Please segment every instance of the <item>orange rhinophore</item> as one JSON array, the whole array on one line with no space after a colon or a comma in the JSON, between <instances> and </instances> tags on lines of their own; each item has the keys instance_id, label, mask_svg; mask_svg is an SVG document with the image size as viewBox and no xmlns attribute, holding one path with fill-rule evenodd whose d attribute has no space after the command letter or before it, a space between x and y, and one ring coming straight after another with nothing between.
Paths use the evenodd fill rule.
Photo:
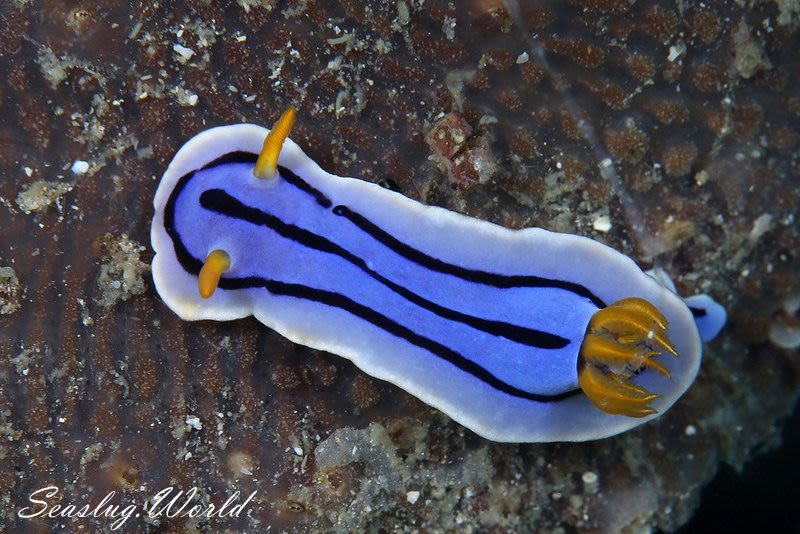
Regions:
<instances>
[{"instance_id":1,"label":"orange rhinophore","mask_svg":"<svg viewBox=\"0 0 800 534\"><path fill-rule=\"evenodd\" d=\"M217 249L209 253L198 276L198 286L200 294L203 298L210 298L216 290L222 273L229 269L230 265L230 256L223 250Z\"/></svg>"},{"instance_id":2,"label":"orange rhinophore","mask_svg":"<svg viewBox=\"0 0 800 534\"><path fill-rule=\"evenodd\" d=\"M274 126L267 135L260 153L254 168L253 174L259 178L272 178L276 175L277 169L277 164L281 149L290 132L294 122L296 112L294 107L290 106L284 112Z\"/></svg>"}]
</instances>

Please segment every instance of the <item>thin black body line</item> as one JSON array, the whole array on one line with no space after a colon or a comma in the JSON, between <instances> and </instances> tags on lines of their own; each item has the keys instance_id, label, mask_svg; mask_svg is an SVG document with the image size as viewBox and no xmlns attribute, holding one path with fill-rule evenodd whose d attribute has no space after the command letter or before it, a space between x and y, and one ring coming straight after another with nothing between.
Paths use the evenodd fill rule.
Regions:
<instances>
[{"instance_id":1,"label":"thin black body line","mask_svg":"<svg viewBox=\"0 0 800 534\"><path fill-rule=\"evenodd\" d=\"M417 333L370 308L354 301L341 294L297 284L291 284L280 281L249 277L245 278L224 278L220 279L219 288L227 290L262 287L273 294L298 298L308 300L344 310L414 345L424 349L450 363L499 391L518 398L544 403L561 401L582 393L579 388L552 395L536 394L519 389L503 381L483 367L450 348ZM192 255L188 250L175 226L175 206L178 198L196 172L192 171L181 177L177 182L164 208L164 228L173 243L173 248L177 259L185 271L196 277L202 267L202 261Z\"/></svg>"},{"instance_id":2,"label":"thin black body line","mask_svg":"<svg viewBox=\"0 0 800 534\"><path fill-rule=\"evenodd\" d=\"M569 291L579 296L586 298L599 308L605 308L605 303L584 286L576 283L540 277L533 275L505 275L479 270L467 268L451 264L422 252L397 239L362 215L343 205L338 205L333 208L333 213L345 218L388 248L409 260L432 270L457 277L464 280L500 288L532 287L537 288L555 288Z\"/></svg>"},{"instance_id":3,"label":"thin black body line","mask_svg":"<svg viewBox=\"0 0 800 534\"><path fill-rule=\"evenodd\" d=\"M455 265L429 255L399 240L359 213L344 205L337 205L332 208L333 213L346 219L386 247L405 258L431 270L454 276L467 281L500 288L530 287L543 288L548 287L566 290L588 299L597 307L601 309L606 307L606 303L581 284L531 275L504 275ZM321 192L287 168L279 166L279 172L282 178L299 189L313 196L321 206L328 208L333 203Z\"/></svg>"},{"instance_id":4,"label":"thin black body line","mask_svg":"<svg viewBox=\"0 0 800 534\"><path fill-rule=\"evenodd\" d=\"M210 169L224 164L239 163L256 164L259 154L243 151L235 151L224 154L213 160L194 172Z\"/></svg>"},{"instance_id":5,"label":"thin black body line","mask_svg":"<svg viewBox=\"0 0 800 534\"><path fill-rule=\"evenodd\" d=\"M271 229L279 235L309 248L340 257L360 269L368 275L410 302L441 317L458 322L490 334L502 337L521 344L543 349L558 349L566 347L571 341L558 335L501 321L485 319L460 312L428 300L407 288L387 278L369 267L364 259L322 236L300 227L285 222L275 215L245 204L221 189L209 189L200 194L200 204L203 208L224 216Z\"/></svg>"}]
</instances>

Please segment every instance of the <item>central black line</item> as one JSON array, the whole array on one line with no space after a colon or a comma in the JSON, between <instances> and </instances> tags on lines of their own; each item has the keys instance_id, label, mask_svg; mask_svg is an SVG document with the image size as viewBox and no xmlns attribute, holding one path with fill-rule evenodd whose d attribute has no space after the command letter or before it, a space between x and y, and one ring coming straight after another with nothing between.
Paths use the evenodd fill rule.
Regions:
<instances>
[{"instance_id":1,"label":"central black line","mask_svg":"<svg viewBox=\"0 0 800 534\"><path fill-rule=\"evenodd\" d=\"M200 205L210 211L255 225L267 227L283 237L310 248L341 257L407 300L444 318L455 321L496 336L500 336L518 343L542 349L559 349L568 345L571 341L558 335L501 321L489 320L462 313L430 301L399 284L388 279L369 267L366 261L339 245L318 234L285 222L278 217L243 203L220 188L203 191L200 197Z\"/></svg>"}]
</instances>

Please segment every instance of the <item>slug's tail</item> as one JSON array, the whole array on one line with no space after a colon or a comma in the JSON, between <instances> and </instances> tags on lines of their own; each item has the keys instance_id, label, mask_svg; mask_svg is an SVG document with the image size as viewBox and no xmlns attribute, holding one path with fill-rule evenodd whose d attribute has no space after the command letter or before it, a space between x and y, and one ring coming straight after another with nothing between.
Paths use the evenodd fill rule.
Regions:
<instances>
[{"instance_id":1,"label":"slug's tail","mask_svg":"<svg viewBox=\"0 0 800 534\"><path fill-rule=\"evenodd\" d=\"M726 310L709 296L705 294L698 294L684 299L684 301L689 308L693 315L701 337L703 342L707 342L716 337L726 322L727 318Z\"/></svg>"}]
</instances>

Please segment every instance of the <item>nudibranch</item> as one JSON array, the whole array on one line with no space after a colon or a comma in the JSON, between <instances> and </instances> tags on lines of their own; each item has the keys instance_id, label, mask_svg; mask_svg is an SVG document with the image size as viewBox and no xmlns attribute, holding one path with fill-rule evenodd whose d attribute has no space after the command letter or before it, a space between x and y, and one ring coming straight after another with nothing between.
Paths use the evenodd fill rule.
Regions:
<instances>
[{"instance_id":1,"label":"nudibranch","mask_svg":"<svg viewBox=\"0 0 800 534\"><path fill-rule=\"evenodd\" d=\"M200 133L180 148L163 176L155 196L151 239L155 253L152 270L158 294L183 320L232 320L252 315L293 342L347 357L369 375L392 382L487 439L510 442L584 441L621 433L663 413L685 392L697 374L701 358L701 337L692 311L680 297L640 269L630 258L590 238L533 228L512 230L440 208L427 206L370 182L328 174L287 137L295 114L290 109L271 131L249 123L218 127ZM697 301L721 322L713 301Z\"/></svg>"}]
</instances>

